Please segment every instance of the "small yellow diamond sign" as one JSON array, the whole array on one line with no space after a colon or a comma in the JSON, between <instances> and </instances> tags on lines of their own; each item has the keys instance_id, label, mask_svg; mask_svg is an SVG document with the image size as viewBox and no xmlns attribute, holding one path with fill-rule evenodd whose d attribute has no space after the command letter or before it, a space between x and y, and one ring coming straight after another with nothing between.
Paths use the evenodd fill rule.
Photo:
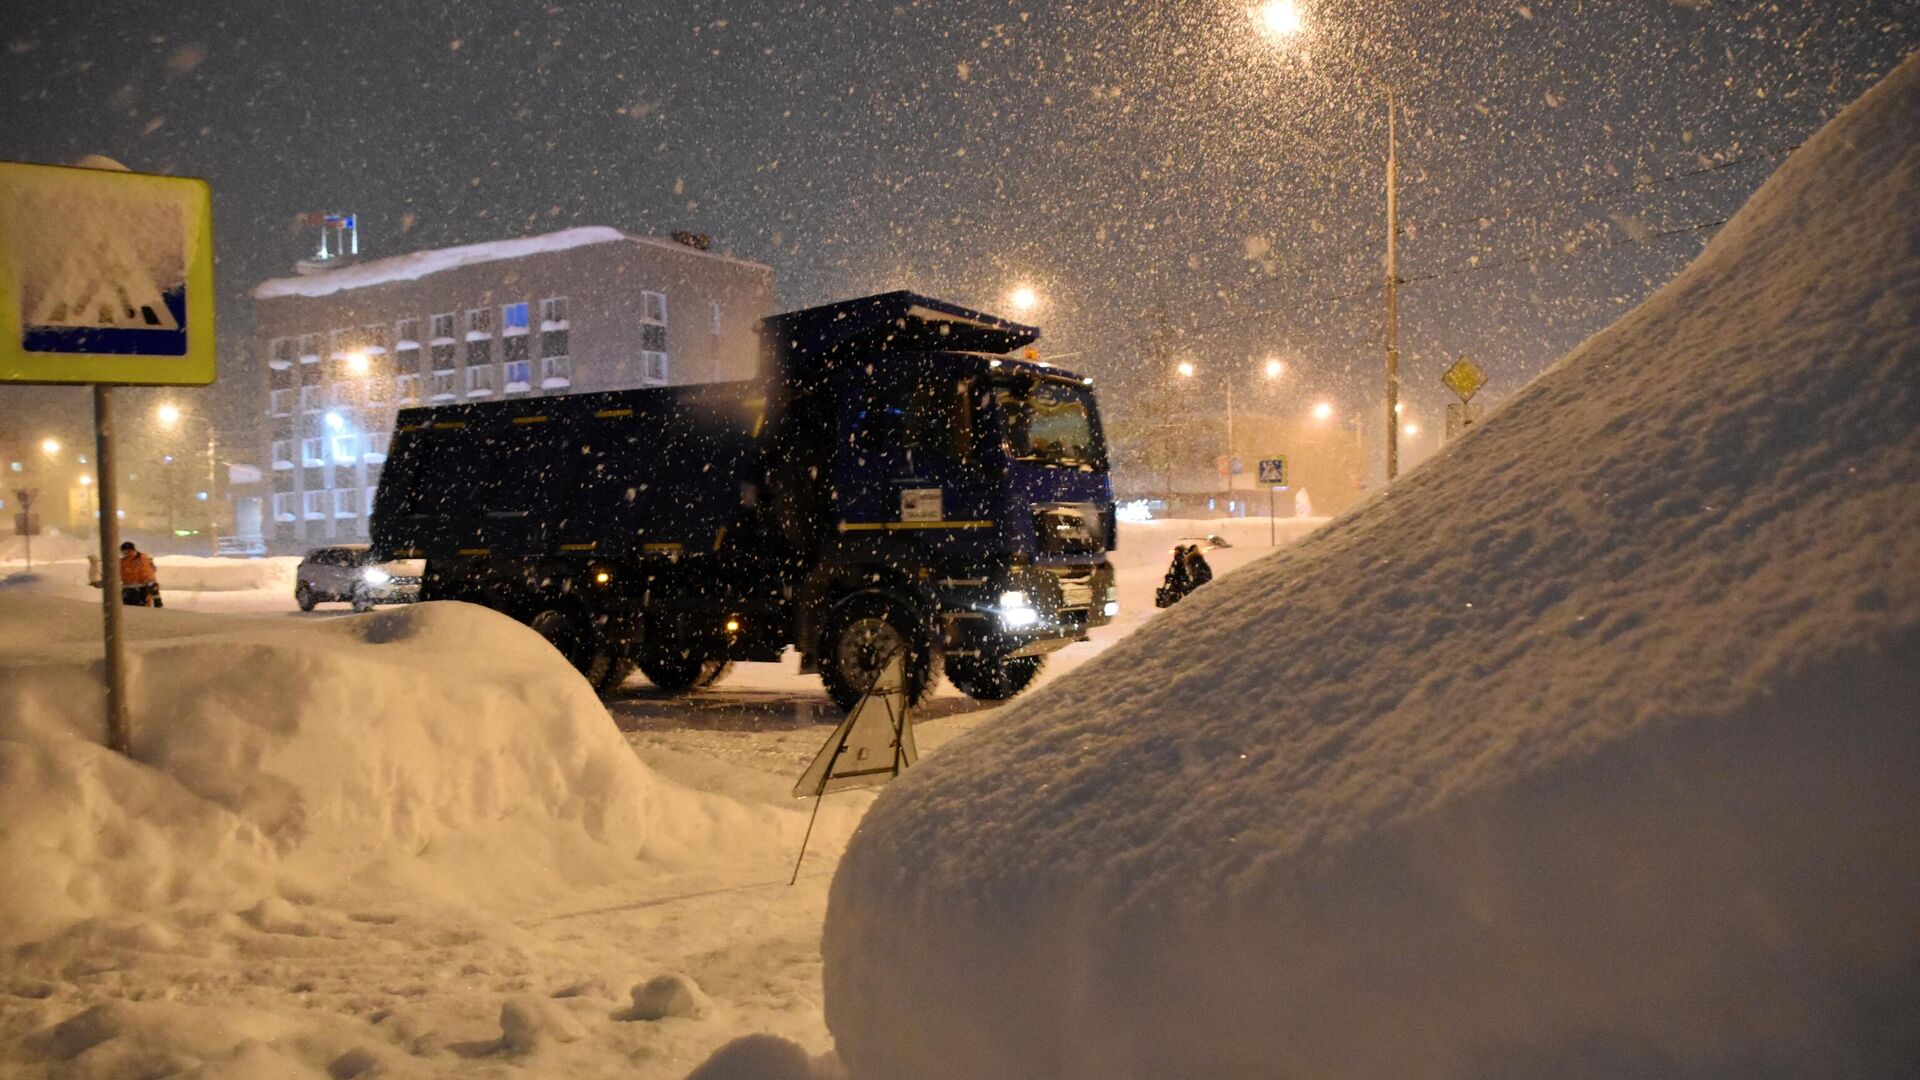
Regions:
<instances>
[{"instance_id":1,"label":"small yellow diamond sign","mask_svg":"<svg viewBox=\"0 0 1920 1080\"><path fill-rule=\"evenodd\" d=\"M1485 384L1486 378L1483 372L1467 357L1463 356L1442 375L1441 381L1460 398L1463 403L1468 402Z\"/></svg>"}]
</instances>

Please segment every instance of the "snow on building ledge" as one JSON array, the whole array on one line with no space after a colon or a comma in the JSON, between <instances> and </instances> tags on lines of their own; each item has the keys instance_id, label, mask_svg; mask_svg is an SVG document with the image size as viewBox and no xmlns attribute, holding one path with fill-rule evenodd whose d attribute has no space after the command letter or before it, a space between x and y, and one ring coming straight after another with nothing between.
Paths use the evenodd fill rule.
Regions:
<instances>
[{"instance_id":1,"label":"snow on building ledge","mask_svg":"<svg viewBox=\"0 0 1920 1080\"><path fill-rule=\"evenodd\" d=\"M716 259L772 272L767 265L700 250L668 240L633 235L608 226L583 226L540 235L421 251L362 262L341 269L308 276L271 279L261 283L252 292L256 301L289 297L323 297L343 291L403 281L414 281L440 272L464 266L568 250L591 245L623 241L657 247L700 259Z\"/></svg>"}]
</instances>

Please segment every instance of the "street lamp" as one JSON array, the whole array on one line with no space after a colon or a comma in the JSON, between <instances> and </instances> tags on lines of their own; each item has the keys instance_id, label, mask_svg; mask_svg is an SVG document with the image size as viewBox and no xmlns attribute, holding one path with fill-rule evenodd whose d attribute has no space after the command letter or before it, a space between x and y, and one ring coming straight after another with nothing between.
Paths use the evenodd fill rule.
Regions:
<instances>
[{"instance_id":1,"label":"street lamp","mask_svg":"<svg viewBox=\"0 0 1920 1080\"><path fill-rule=\"evenodd\" d=\"M1265 376L1270 380L1274 380L1283 375L1286 369L1285 363L1276 357L1270 357L1266 360L1264 368Z\"/></svg>"},{"instance_id":2,"label":"street lamp","mask_svg":"<svg viewBox=\"0 0 1920 1080\"><path fill-rule=\"evenodd\" d=\"M166 402L156 408L156 418L161 425L169 429L176 427L181 418L182 414L179 407L170 402Z\"/></svg>"},{"instance_id":3,"label":"street lamp","mask_svg":"<svg viewBox=\"0 0 1920 1080\"><path fill-rule=\"evenodd\" d=\"M1177 366L1176 371L1183 378L1192 378L1196 373L1196 366L1190 361L1182 360Z\"/></svg>"},{"instance_id":4,"label":"street lamp","mask_svg":"<svg viewBox=\"0 0 1920 1080\"><path fill-rule=\"evenodd\" d=\"M40 447L44 454L50 457L58 455L62 447L61 443L55 438L49 437L42 440Z\"/></svg>"},{"instance_id":5,"label":"street lamp","mask_svg":"<svg viewBox=\"0 0 1920 1080\"><path fill-rule=\"evenodd\" d=\"M1036 290L1028 285L1020 285L1013 289L1009 295L1009 301L1015 311L1023 315L1031 313L1039 306L1040 298Z\"/></svg>"},{"instance_id":6,"label":"street lamp","mask_svg":"<svg viewBox=\"0 0 1920 1080\"><path fill-rule=\"evenodd\" d=\"M1325 422L1332 418L1334 410L1330 403L1323 401L1312 406L1311 415L1316 421Z\"/></svg>"},{"instance_id":7,"label":"street lamp","mask_svg":"<svg viewBox=\"0 0 1920 1080\"><path fill-rule=\"evenodd\" d=\"M1269 0L1257 10L1265 33L1270 39L1281 40L1293 37L1304 29L1304 20L1295 0Z\"/></svg>"},{"instance_id":8,"label":"street lamp","mask_svg":"<svg viewBox=\"0 0 1920 1080\"><path fill-rule=\"evenodd\" d=\"M1388 482L1395 479L1398 471L1399 399L1398 288L1398 228L1397 101L1393 88L1383 83L1379 85L1386 99L1388 124L1386 177L1385 326L1386 396L1385 467ZM1305 30L1305 19L1294 0L1270 0L1256 10L1266 36L1277 44L1301 35Z\"/></svg>"},{"instance_id":9,"label":"street lamp","mask_svg":"<svg viewBox=\"0 0 1920 1080\"><path fill-rule=\"evenodd\" d=\"M370 370L370 356L363 350L357 350L348 353L345 358L346 367L350 374L357 376L363 376L368 374Z\"/></svg>"}]
</instances>

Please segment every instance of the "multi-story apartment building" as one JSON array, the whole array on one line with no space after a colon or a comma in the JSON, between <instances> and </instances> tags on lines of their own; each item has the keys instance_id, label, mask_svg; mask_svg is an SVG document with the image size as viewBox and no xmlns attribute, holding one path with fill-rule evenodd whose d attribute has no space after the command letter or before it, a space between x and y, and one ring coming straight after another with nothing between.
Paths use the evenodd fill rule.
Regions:
<instances>
[{"instance_id":1,"label":"multi-story apartment building","mask_svg":"<svg viewBox=\"0 0 1920 1080\"><path fill-rule=\"evenodd\" d=\"M758 321L774 310L770 267L706 251L697 237L659 240L604 227L583 227L527 238L418 252L264 283L255 288L255 355L266 359L259 482L232 490L237 533L259 536L270 550L291 551L317 543L362 541L399 407L749 378L758 366Z\"/></svg>"}]
</instances>

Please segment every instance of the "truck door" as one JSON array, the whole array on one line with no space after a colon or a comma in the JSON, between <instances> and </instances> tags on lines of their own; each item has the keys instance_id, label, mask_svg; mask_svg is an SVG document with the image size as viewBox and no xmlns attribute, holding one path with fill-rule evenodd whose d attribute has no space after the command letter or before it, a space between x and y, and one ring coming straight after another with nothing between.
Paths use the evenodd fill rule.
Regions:
<instances>
[{"instance_id":1,"label":"truck door","mask_svg":"<svg viewBox=\"0 0 1920 1080\"><path fill-rule=\"evenodd\" d=\"M958 542L992 530L995 494L977 446L976 420L981 389L973 378L935 365L902 365L876 370L872 382L854 390L842 402L843 447L837 458L836 479L843 522L872 526L882 524L925 541Z\"/></svg>"}]
</instances>

